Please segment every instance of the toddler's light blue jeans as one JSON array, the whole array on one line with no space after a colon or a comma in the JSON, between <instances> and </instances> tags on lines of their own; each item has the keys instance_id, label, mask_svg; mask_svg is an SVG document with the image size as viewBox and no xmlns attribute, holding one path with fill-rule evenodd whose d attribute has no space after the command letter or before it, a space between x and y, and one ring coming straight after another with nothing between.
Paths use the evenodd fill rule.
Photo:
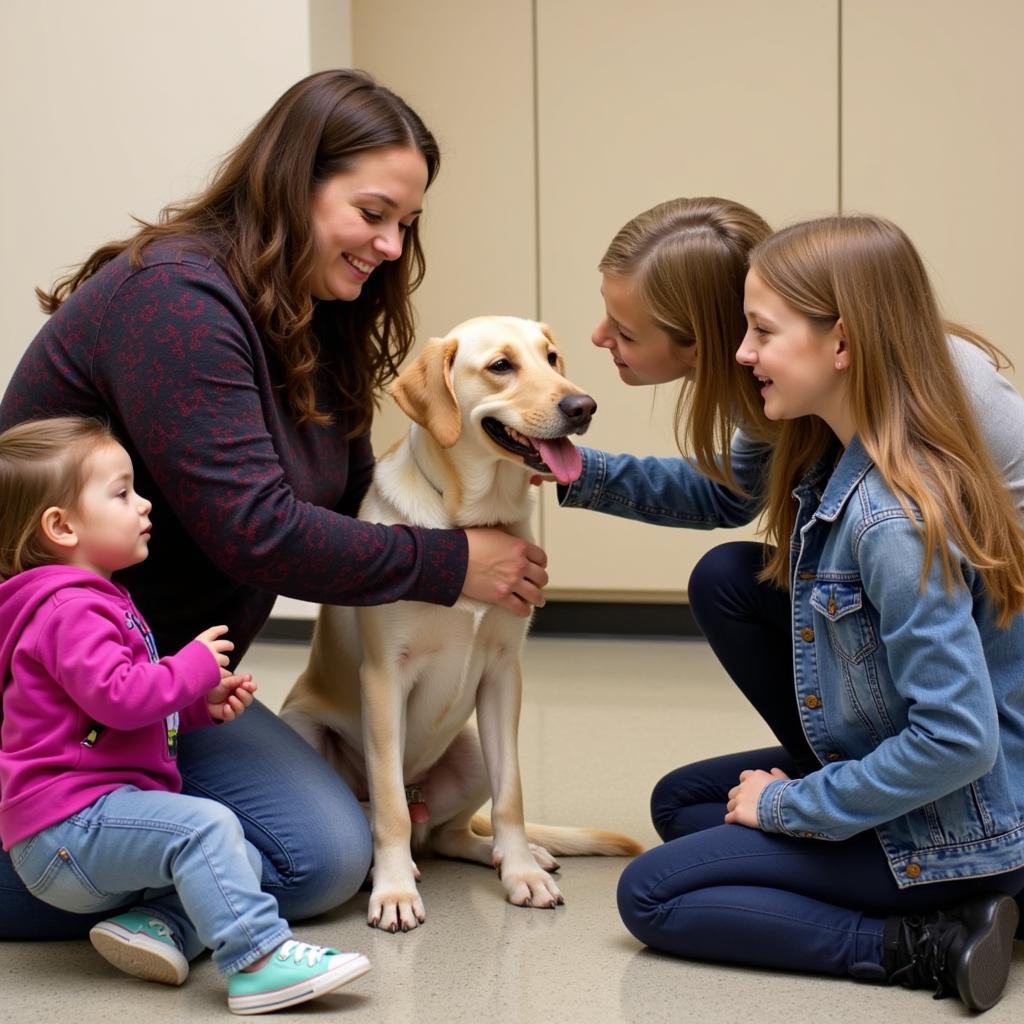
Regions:
<instances>
[{"instance_id":1,"label":"toddler's light blue jeans","mask_svg":"<svg viewBox=\"0 0 1024 1024\"><path fill-rule=\"evenodd\" d=\"M288 726L257 700L236 722L182 734L178 758L185 794L211 798L231 809L240 821L247 839L262 854L262 888L277 899L281 914L292 923L329 911L352 897L358 890L370 866L372 847L366 815L349 789L330 765ZM83 938L100 916L61 911L33 897L13 869L9 854L0 850L0 940L46 940Z\"/></svg>"},{"instance_id":2,"label":"toddler's light blue jeans","mask_svg":"<svg viewBox=\"0 0 1024 1024\"><path fill-rule=\"evenodd\" d=\"M287 922L280 917L276 900L260 888L261 854L245 839L237 816L222 805L207 799L161 791L144 791L128 785L103 796L91 805L11 848L12 864L30 892L42 901L76 914L124 908L125 904L166 921L188 960L209 947L220 973L230 975L259 959L291 936Z\"/></svg>"}]
</instances>

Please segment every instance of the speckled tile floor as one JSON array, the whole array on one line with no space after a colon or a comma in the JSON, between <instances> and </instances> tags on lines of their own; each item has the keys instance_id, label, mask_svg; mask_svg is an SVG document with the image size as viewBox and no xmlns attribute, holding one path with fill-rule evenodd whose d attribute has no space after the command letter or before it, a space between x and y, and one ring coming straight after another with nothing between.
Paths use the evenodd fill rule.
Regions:
<instances>
[{"instance_id":1,"label":"speckled tile floor","mask_svg":"<svg viewBox=\"0 0 1024 1024\"><path fill-rule=\"evenodd\" d=\"M498 882L486 868L439 860L421 861L427 925L407 935L385 935L365 927L365 892L331 914L298 926L300 938L366 952L375 969L342 992L273 1016L274 1021L340 1020L427 1024L566 1022L653 1024L660 1022L758 1022L900 1020L902 1024L956 1020L971 1016L956 1000L932 1001L928 994L818 978L675 961L641 948L620 925L614 904L615 886L623 861L566 858L558 881L567 903L556 911L523 910L504 903ZM559 824L586 824L629 832L648 845L657 841L645 811L651 786L664 772L685 761L770 742L769 736L728 682L704 643L537 638L527 644L526 696L521 728L521 754L528 819ZM87 1024L117 1021L202 1024L230 1019L220 978L208 958L195 963L189 982L179 990L147 983L116 973L83 942L0 945L0 1023L23 1024L56 1020ZM305 659L303 647L259 644L250 653L244 666L258 677L264 702L276 709ZM1019 1021L1024 1011L1024 943L1019 943L1006 997L984 1017L986 1024Z\"/></svg>"}]
</instances>

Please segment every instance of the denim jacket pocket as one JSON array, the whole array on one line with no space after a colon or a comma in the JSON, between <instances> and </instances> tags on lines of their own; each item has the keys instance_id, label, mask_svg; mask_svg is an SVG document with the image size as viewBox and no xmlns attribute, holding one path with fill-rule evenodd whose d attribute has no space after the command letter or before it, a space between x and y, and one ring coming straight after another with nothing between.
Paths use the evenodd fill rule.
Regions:
<instances>
[{"instance_id":1,"label":"denim jacket pocket","mask_svg":"<svg viewBox=\"0 0 1024 1024\"><path fill-rule=\"evenodd\" d=\"M17 844L11 851L12 865L30 893L47 904L72 913L86 913L111 907L111 896L97 889L75 859L73 853L64 846L54 849L53 844L41 841L37 835L23 844Z\"/></svg>"},{"instance_id":2,"label":"denim jacket pocket","mask_svg":"<svg viewBox=\"0 0 1024 1024\"><path fill-rule=\"evenodd\" d=\"M810 604L826 621L830 643L837 654L849 662L860 663L878 648L878 641L868 614L864 607L862 588L859 581L831 580L819 578L812 589Z\"/></svg>"}]
</instances>

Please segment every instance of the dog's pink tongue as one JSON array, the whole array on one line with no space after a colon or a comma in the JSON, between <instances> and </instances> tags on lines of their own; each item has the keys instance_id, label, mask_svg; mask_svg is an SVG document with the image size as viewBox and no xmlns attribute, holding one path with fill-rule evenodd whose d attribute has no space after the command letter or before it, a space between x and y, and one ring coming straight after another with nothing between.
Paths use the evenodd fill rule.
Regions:
<instances>
[{"instance_id":1,"label":"dog's pink tongue","mask_svg":"<svg viewBox=\"0 0 1024 1024\"><path fill-rule=\"evenodd\" d=\"M577 480L582 471L582 459L581 455L574 445L566 438L552 439L537 439L532 439L535 446L540 452L545 463L560 484L567 485Z\"/></svg>"}]
</instances>

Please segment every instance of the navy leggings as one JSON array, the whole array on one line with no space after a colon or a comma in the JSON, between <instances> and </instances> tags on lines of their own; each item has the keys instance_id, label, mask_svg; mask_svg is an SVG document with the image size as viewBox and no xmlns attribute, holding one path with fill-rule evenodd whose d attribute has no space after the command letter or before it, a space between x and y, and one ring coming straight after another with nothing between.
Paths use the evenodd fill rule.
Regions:
<instances>
[{"instance_id":1,"label":"navy leggings","mask_svg":"<svg viewBox=\"0 0 1024 1024\"><path fill-rule=\"evenodd\" d=\"M678 769L659 781L652 795L652 819L665 844L638 857L624 872L618 887L618 906L624 922L635 937L651 947L686 958L877 979L883 978L882 932L885 916L920 912L954 904L981 893L1017 894L1024 886L1024 869L984 878L898 888L873 830L839 843L799 839L723 823L728 792L744 769L778 767L794 778L818 769L801 730L793 693L788 594L755 578L763 563L763 545L743 541L716 548L702 559L691 577L689 593L693 614L721 663L784 745L714 758Z\"/></svg>"}]
</instances>

